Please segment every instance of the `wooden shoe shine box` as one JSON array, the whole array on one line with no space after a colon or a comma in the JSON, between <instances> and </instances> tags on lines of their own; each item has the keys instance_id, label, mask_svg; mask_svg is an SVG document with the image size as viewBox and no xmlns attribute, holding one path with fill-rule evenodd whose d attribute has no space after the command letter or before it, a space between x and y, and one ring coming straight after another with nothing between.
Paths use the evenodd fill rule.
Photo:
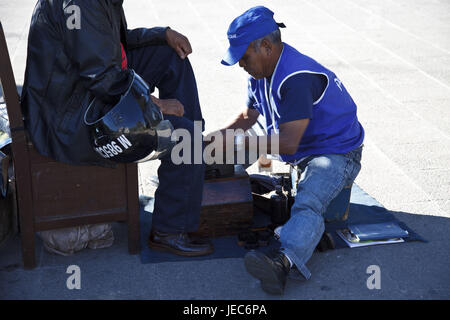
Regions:
<instances>
[{"instance_id":1,"label":"wooden shoe shine box","mask_svg":"<svg viewBox=\"0 0 450 320\"><path fill-rule=\"evenodd\" d=\"M206 167L205 179L199 229L196 234L209 237L215 237L235 235L251 226L253 218L253 201L249 176L245 170L240 166L228 165L214 165Z\"/></svg>"}]
</instances>

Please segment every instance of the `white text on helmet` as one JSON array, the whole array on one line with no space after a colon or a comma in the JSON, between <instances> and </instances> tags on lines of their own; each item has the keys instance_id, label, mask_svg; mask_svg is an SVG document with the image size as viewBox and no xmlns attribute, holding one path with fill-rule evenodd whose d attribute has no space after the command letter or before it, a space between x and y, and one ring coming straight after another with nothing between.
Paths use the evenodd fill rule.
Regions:
<instances>
[{"instance_id":1,"label":"white text on helmet","mask_svg":"<svg viewBox=\"0 0 450 320\"><path fill-rule=\"evenodd\" d=\"M123 149L114 141L111 142L103 146L97 147L95 149L102 157L107 158L111 158L123 152ZM125 150L129 148L133 144L123 135L117 138L118 141L122 146Z\"/></svg>"}]
</instances>

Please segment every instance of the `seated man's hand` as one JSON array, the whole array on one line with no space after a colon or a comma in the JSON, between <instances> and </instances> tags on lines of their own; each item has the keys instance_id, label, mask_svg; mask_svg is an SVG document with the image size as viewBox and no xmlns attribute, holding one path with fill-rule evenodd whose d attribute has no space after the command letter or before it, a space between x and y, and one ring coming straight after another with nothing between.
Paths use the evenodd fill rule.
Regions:
<instances>
[{"instance_id":1,"label":"seated man's hand","mask_svg":"<svg viewBox=\"0 0 450 320\"><path fill-rule=\"evenodd\" d=\"M184 115L184 107L181 102L176 99L159 99L153 96L151 96L152 101L160 108L162 113L164 114L171 115L180 116L180 117Z\"/></svg>"},{"instance_id":2,"label":"seated man's hand","mask_svg":"<svg viewBox=\"0 0 450 320\"><path fill-rule=\"evenodd\" d=\"M189 40L183 35L174 30L170 29L166 29L166 40L169 46L173 48L177 53L181 59L185 59L191 52L192 54L192 49Z\"/></svg>"}]
</instances>

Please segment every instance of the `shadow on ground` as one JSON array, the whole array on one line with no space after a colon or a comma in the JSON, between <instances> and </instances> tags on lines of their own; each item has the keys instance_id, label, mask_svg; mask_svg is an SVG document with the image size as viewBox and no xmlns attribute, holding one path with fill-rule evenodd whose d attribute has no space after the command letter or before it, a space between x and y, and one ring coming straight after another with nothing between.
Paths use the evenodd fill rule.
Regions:
<instances>
[{"instance_id":1,"label":"shadow on ground","mask_svg":"<svg viewBox=\"0 0 450 320\"><path fill-rule=\"evenodd\" d=\"M127 229L125 223L113 223L115 241L112 247L97 250L85 249L71 256L58 256L45 251L40 240L37 240L36 253L38 267L32 270L24 270L22 266L20 240L17 234L6 242L0 249L0 299L450 299L450 275L447 268L450 263L450 255L445 245L450 239L450 219L446 218L400 212L394 212L395 217L424 237L428 242L410 242L353 249L345 248L314 253L308 265L313 275L309 281L300 281L289 279L283 296L269 296L260 289L258 281L249 276L243 267L242 258L218 259L200 261L170 262L151 264L141 264L139 255L129 255L127 251ZM69 265L79 265L81 272L81 290L69 290L65 284L70 274L66 273ZM381 273L381 290L370 290L367 286L368 273L367 268L372 265L380 266Z\"/></svg>"}]
</instances>

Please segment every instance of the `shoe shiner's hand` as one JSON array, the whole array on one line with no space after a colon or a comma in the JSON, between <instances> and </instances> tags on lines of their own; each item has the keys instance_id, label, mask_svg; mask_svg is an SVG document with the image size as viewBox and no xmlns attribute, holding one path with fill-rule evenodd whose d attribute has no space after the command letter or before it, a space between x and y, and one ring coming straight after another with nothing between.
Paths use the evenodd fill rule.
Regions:
<instances>
[{"instance_id":1,"label":"shoe shiner's hand","mask_svg":"<svg viewBox=\"0 0 450 320\"><path fill-rule=\"evenodd\" d=\"M153 96L151 96L153 103L154 103L160 108L162 113L164 114L171 115L180 116L180 117L184 115L184 107L181 102L176 99L159 99Z\"/></svg>"},{"instance_id":2,"label":"shoe shiner's hand","mask_svg":"<svg viewBox=\"0 0 450 320\"><path fill-rule=\"evenodd\" d=\"M174 30L170 29L166 29L166 40L169 46L173 48L177 53L181 59L185 59L191 52L192 54L192 48L188 39L188 38Z\"/></svg>"}]
</instances>

